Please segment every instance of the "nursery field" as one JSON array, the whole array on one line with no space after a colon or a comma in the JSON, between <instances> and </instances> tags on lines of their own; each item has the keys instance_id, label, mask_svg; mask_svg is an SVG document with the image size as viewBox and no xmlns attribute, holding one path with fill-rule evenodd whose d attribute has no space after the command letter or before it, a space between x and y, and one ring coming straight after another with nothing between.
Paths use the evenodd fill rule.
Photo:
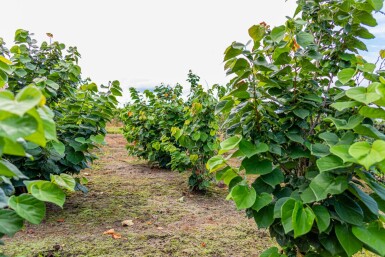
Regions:
<instances>
[{"instance_id":1,"label":"nursery field","mask_svg":"<svg viewBox=\"0 0 385 257\"><path fill-rule=\"evenodd\" d=\"M162 83L150 89L130 87L116 80L99 85L84 77L78 63L81 56L77 48L54 41L51 33L46 34L50 41L39 44L30 31L19 29L15 32L14 46L8 49L0 37L0 240L2 256L54 257L87 256L240 256L283 257L348 257L368 254L385 255L385 49L379 50L375 60L366 60L361 53L369 50L365 42L376 37L368 28L378 26L376 16L384 15L383 0L329 1L298 0L296 12L283 25L273 27L263 21L250 27L248 31L250 39L247 43L233 42L224 52L224 69L230 80L226 84L202 85L201 78L190 69L185 83L172 85ZM125 90L130 94L126 103L120 102Z\"/></svg>"}]
</instances>

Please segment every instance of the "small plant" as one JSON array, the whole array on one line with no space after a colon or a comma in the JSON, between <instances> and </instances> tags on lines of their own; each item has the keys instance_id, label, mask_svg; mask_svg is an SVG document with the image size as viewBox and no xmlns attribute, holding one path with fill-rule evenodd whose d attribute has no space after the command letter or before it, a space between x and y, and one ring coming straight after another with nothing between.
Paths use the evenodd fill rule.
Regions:
<instances>
[{"instance_id":1,"label":"small plant","mask_svg":"<svg viewBox=\"0 0 385 257\"><path fill-rule=\"evenodd\" d=\"M358 52L368 49L361 39L375 38L365 26L375 27L377 23L372 13L382 9L383 0L353 1L319 1L299 0L295 15L287 20L285 25L272 28L263 22L250 28L249 33L252 39L251 48L240 43L233 43L225 52L225 67L228 74L233 74L232 85L233 90L217 105L216 111L227 114L225 126L230 137L221 143L219 154L208 161L207 167L229 186L228 199L233 199L238 209L246 211L247 216L255 220L259 228L267 228L282 248L272 247L260 256L352 256L363 248L385 257L385 186L377 177L384 173L385 155L385 136L381 127L384 119L385 91L384 51L380 52L379 63L369 63ZM230 165L229 158L241 159L241 165Z\"/></svg>"}]
</instances>

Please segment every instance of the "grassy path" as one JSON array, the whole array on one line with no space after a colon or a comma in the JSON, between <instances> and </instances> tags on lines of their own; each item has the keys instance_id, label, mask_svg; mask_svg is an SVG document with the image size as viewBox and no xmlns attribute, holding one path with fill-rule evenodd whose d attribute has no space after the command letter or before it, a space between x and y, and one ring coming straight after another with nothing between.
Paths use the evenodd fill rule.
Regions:
<instances>
[{"instance_id":1,"label":"grassy path","mask_svg":"<svg viewBox=\"0 0 385 257\"><path fill-rule=\"evenodd\" d=\"M233 203L225 200L227 190L214 187L207 195L193 195L187 189L187 175L158 169L152 169L143 162L127 155L125 148L125 141L121 134L107 135L108 145L101 150L100 157L91 170L85 170L82 175L88 177L90 193L86 194L78 192L69 196L63 210L54 206L49 206L46 219L41 225L27 225L25 229L14 237L5 239L6 245L1 248L7 256L112 256L116 257L125 256L256 256L272 242L265 231L258 231L254 221L246 219L243 212L236 212ZM120 234L121 238L115 239L110 235L103 235L109 228ZM123 227L121 221L132 220L133 225Z\"/></svg>"}]
</instances>

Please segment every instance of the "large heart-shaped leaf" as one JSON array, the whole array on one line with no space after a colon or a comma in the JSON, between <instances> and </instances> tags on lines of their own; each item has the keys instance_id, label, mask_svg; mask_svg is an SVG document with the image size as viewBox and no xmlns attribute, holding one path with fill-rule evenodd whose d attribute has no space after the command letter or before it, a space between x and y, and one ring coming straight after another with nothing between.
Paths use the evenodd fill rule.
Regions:
<instances>
[{"instance_id":1,"label":"large heart-shaped leaf","mask_svg":"<svg viewBox=\"0 0 385 257\"><path fill-rule=\"evenodd\" d=\"M66 196L62 189L61 190L58 186L51 182L47 181L24 181L24 182L27 186L28 191L36 198L42 201L49 202L56 204L61 207L62 207L65 201Z\"/></svg>"},{"instance_id":2,"label":"large heart-shaped leaf","mask_svg":"<svg viewBox=\"0 0 385 257\"><path fill-rule=\"evenodd\" d=\"M219 154L221 154L233 149L238 146L239 142L243 139L242 138L241 136L233 136L220 143L221 151L220 149Z\"/></svg>"},{"instance_id":3,"label":"large heart-shaped leaf","mask_svg":"<svg viewBox=\"0 0 385 257\"><path fill-rule=\"evenodd\" d=\"M306 203L323 200L326 199L329 194L335 195L344 192L348 187L348 182L345 176L335 176L331 174L325 173L321 173L314 178L311 182L308 188L303 192L301 196L302 200Z\"/></svg>"},{"instance_id":4,"label":"large heart-shaped leaf","mask_svg":"<svg viewBox=\"0 0 385 257\"><path fill-rule=\"evenodd\" d=\"M347 96L352 99L365 104L368 105L380 99L381 97L376 91L372 91L369 89L365 87L354 87L356 88L352 88L346 91L346 96Z\"/></svg>"},{"instance_id":5,"label":"large heart-shaped leaf","mask_svg":"<svg viewBox=\"0 0 385 257\"><path fill-rule=\"evenodd\" d=\"M363 221L364 217L364 214L362 209L354 200L347 196L340 196L342 197L338 197L338 198L334 204L335 210L341 220L348 223L355 225L361 225Z\"/></svg>"},{"instance_id":6,"label":"large heart-shaped leaf","mask_svg":"<svg viewBox=\"0 0 385 257\"><path fill-rule=\"evenodd\" d=\"M345 162L340 158L336 156L331 155L320 158L316 162L317 166L320 172L323 172L346 167L349 165L343 163Z\"/></svg>"},{"instance_id":7,"label":"large heart-shaped leaf","mask_svg":"<svg viewBox=\"0 0 385 257\"><path fill-rule=\"evenodd\" d=\"M361 250L362 246L363 245L361 241L357 239L346 225L338 224L338 222L335 226L335 232L338 239L348 256L351 256Z\"/></svg>"},{"instance_id":8,"label":"large heart-shaped leaf","mask_svg":"<svg viewBox=\"0 0 385 257\"><path fill-rule=\"evenodd\" d=\"M70 191L75 191L76 182L74 178L71 175L62 173L63 174L57 175L55 175L51 174L51 181L57 185Z\"/></svg>"},{"instance_id":9,"label":"large heart-shaped leaf","mask_svg":"<svg viewBox=\"0 0 385 257\"><path fill-rule=\"evenodd\" d=\"M285 200L281 207L281 215L282 224L284 228L285 233L288 233L293 230L293 220L292 215L293 217L293 211L295 207L296 203L296 202L294 199L290 198Z\"/></svg>"},{"instance_id":10,"label":"large heart-shaped leaf","mask_svg":"<svg viewBox=\"0 0 385 257\"><path fill-rule=\"evenodd\" d=\"M242 152L245 155L250 158L251 157L256 154L259 153L267 152L269 149L268 145L264 143L259 143L256 145L253 144L246 140L242 139L239 143L239 148Z\"/></svg>"},{"instance_id":11,"label":"large heart-shaped leaf","mask_svg":"<svg viewBox=\"0 0 385 257\"><path fill-rule=\"evenodd\" d=\"M379 228L377 224L371 224L368 226L353 226L352 231L355 237L357 237L360 241L364 243L376 251L382 256L385 256L385 229L381 227L380 226Z\"/></svg>"},{"instance_id":12,"label":"large heart-shaped leaf","mask_svg":"<svg viewBox=\"0 0 385 257\"><path fill-rule=\"evenodd\" d=\"M246 185L237 185L232 188L232 189L229 195L234 201L236 205L238 210L246 209L252 207L256 199L256 192L254 188L252 186L251 188Z\"/></svg>"},{"instance_id":13,"label":"large heart-shaped leaf","mask_svg":"<svg viewBox=\"0 0 385 257\"><path fill-rule=\"evenodd\" d=\"M355 73L355 70L351 68L347 68L338 72L337 76L339 80L342 84L345 84L351 80Z\"/></svg>"},{"instance_id":14,"label":"large heart-shaped leaf","mask_svg":"<svg viewBox=\"0 0 385 257\"><path fill-rule=\"evenodd\" d=\"M320 232L321 233L325 231L326 231L330 224L330 216L329 212L327 208L321 205L314 205L312 208L315 215L315 219L317 224L317 226Z\"/></svg>"},{"instance_id":15,"label":"large heart-shaped leaf","mask_svg":"<svg viewBox=\"0 0 385 257\"><path fill-rule=\"evenodd\" d=\"M315 215L312 210L312 209L308 207L304 207L302 203L298 201L296 201L292 216L292 222L294 233L294 238L296 238L300 236L308 233L311 229L313 225L315 219Z\"/></svg>"},{"instance_id":16,"label":"large heart-shaped leaf","mask_svg":"<svg viewBox=\"0 0 385 257\"><path fill-rule=\"evenodd\" d=\"M273 170L272 162L267 160L260 160L258 157L258 155L256 155L250 158L246 158L242 161L242 165L245 169L246 170L246 174L257 174L262 175L267 174L272 172Z\"/></svg>"},{"instance_id":17,"label":"large heart-shaped leaf","mask_svg":"<svg viewBox=\"0 0 385 257\"><path fill-rule=\"evenodd\" d=\"M358 163L362 165L368 170L373 165L385 159L385 141L380 140L375 140L371 146L368 142L357 142L352 145L349 149L349 153L352 157L356 159Z\"/></svg>"},{"instance_id":18,"label":"large heart-shaped leaf","mask_svg":"<svg viewBox=\"0 0 385 257\"><path fill-rule=\"evenodd\" d=\"M272 202L273 198L274 197L270 194L264 192L263 194L257 195L256 199L252 207L250 207L254 210L258 211Z\"/></svg>"},{"instance_id":19,"label":"large heart-shaped leaf","mask_svg":"<svg viewBox=\"0 0 385 257\"><path fill-rule=\"evenodd\" d=\"M9 206L21 217L33 224L38 224L41 222L45 215L46 209L45 204L41 201L40 201L31 195L27 194L23 194L19 196L13 196L9 198Z\"/></svg>"},{"instance_id":20,"label":"large heart-shaped leaf","mask_svg":"<svg viewBox=\"0 0 385 257\"><path fill-rule=\"evenodd\" d=\"M34 107L38 105L41 100L42 96L41 92L37 87L33 86L27 86L29 87L25 87L19 92L14 100L7 97L6 98L1 95L0 96L0 110L15 114L21 116L23 115Z\"/></svg>"},{"instance_id":21,"label":"large heart-shaped leaf","mask_svg":"<svg viewBox=\"0 0 385 257\"><path fill-rule=\"evenodd\" d=\"M0 233L5 234L9 236L12 236L23 227L23 219L19 216L18 216L14 210L1 209L0 212Z\"/></svg>"}]
</instances>

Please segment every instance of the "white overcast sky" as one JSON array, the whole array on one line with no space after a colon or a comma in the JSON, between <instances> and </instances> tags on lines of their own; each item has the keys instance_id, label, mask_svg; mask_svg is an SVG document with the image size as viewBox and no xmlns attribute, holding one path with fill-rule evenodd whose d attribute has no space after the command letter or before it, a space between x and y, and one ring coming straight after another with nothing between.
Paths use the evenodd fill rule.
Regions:
<instances>
[{"instance_id":1,"label":"white overcast sky","mask_svg":"<svg viewBox=\"0 0 385 257\"><path fill-rule=\"evenodd\" d=\"M22 28L34 33L39 42L47 39L46 32L52 33L55 39L68 45L77 46L82 56L81 65L84 77L89 77L97 83L105 83L111 80L120 79L127 98L128 87L150 88L161 82L173 84L177 82L184 83L189 69L191 69L201 77L201 84L210 85L228 81L223 70L223 51L234 41L246 43L249 39L247 31L250 26L264 21L273 27L281 24L286 20L285 16L292 16L295 8L295 0L271 0L267 1L255 0L161 0L108 0L68 0L64 1L50 0L6 0L2 5L0 35L7 43L8 47L12 45L15 29ZM378 28L380 35L385 34L382 26L382 31Z\"/></svg>"}]
</instances>

